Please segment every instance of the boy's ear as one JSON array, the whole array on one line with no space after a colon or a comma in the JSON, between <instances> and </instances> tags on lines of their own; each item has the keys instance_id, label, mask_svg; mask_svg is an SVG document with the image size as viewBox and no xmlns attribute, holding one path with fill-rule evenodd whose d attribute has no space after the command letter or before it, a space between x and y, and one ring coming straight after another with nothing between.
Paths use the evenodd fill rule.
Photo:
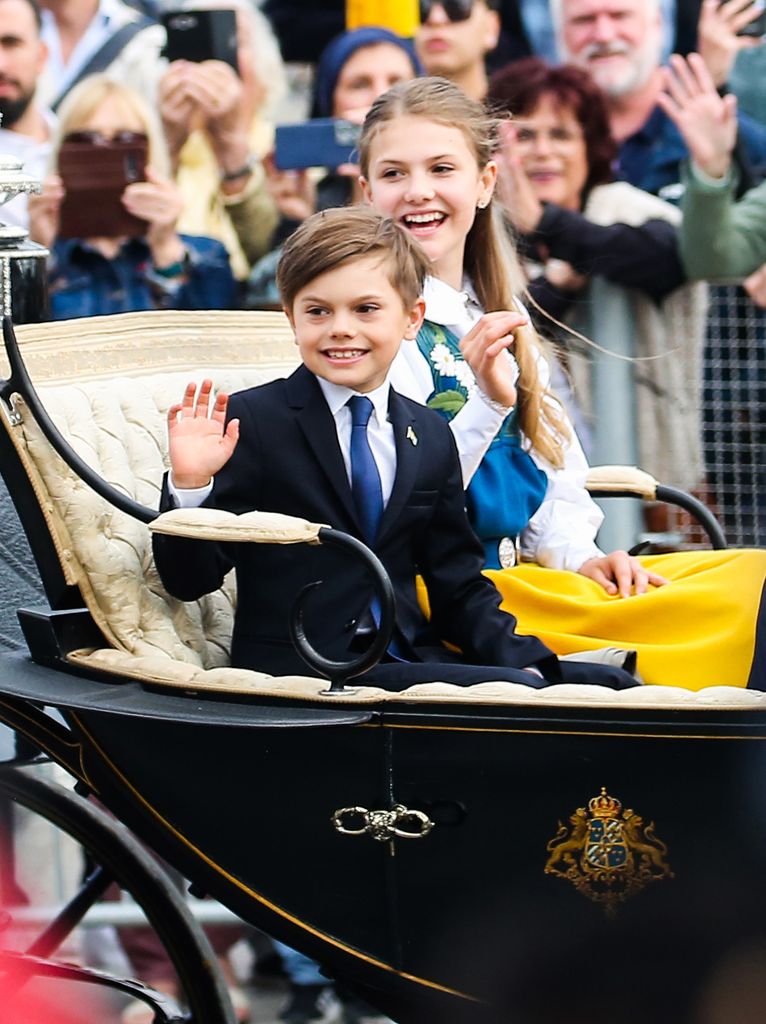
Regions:
<instances>
[{"instance_id":1,"label":"boy's ear","mask_svg":"<svg viewBox=\"0 0 766 1024\"><path fill-rule=\"evenodd\" d=\"M297 336L295 336L295 324L292 309L286 306L282 306L283 310L289 322L294 335L294 340L297 345Z\"/></svg>"},{"instance_id":2,"label":"boy's ear","mask_svg":"<svg viewBox=\"0 0 766 1024\"><path fill-rule=\"evenodd\" d=\"M405 339L410 340L415 339L425 317L426 303L421 295L415 302L408 312L408 324L404 334Z\"/></svg>"}]
</instances>

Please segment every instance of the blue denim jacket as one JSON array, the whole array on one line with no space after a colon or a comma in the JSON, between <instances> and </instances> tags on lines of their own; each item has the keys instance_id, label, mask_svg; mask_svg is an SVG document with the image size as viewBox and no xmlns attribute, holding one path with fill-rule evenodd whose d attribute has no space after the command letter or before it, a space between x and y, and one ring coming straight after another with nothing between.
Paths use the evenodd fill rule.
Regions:
<instances>
[{"instance_id":1,"label":"blue denim jacket","mask_svg":"<svg viewBox=\"0 0 766 1024\"><path fill-rule=\"evenodd\" d=\"M62 319L155 309L216 309L231 308L236 304L237 286L231 271L227 252L221 242L205 237L180 235L188 254L188 275L181 280L164 278L154 271L149 248L145 240L138 238L127 241L114 259L107 259L81 239L62 239L54 242L49 277L51 319Z\"/></svg>"}]
</instances>

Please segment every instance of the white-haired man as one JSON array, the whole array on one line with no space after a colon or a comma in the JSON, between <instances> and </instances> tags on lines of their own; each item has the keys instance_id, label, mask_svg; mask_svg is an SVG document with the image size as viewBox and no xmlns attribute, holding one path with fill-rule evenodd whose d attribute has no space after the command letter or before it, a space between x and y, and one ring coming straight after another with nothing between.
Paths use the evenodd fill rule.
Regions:
<instances>
[{"instance_id":1,"label":"white-haired man","mask_svg":"<svg viewBox=\"0 0 766 1024\"><path fill-rule=\"evenodd\" d=\"M680 165L688 155L687 148L676 127L657 104L665 81L661 61L663 26L660 0L551 0L551 8L557 29L562 59L588 70L607 97L612 132L619 145L619 176L641 188L673 199L679 194ZM740 152L752 168L766 168L766 129L744 114L739 117ZM729 17L719 16L719 33L736 33L729 8Z\"/></svg>"}]
</instances>

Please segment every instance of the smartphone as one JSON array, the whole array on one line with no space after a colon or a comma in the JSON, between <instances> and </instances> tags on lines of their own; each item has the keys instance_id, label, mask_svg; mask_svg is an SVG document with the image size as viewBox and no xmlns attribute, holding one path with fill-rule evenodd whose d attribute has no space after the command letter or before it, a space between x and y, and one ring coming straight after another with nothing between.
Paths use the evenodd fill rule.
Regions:
<instances>
[{"instance_id":1,"label":"smartphone","mask_svg":"<svg viewBox=\"0 0 766 1024\"><path fill-rule=\"evenodd\" d=\"M278 169L286 170L319 167L335 168L346 163L354 163L358 161L357 145L362 127L342 119L320 118L297 124L277 125L275 133L275 164Z\"/></svg>"},{"instance_id":2,"label":"smartphone","mask_svg":"<svg viewBox=\"0 0 766 1024\"><path fill-rule=\"evenodd\" d=\"M147 140L98 143L63 140L58 156L58 172L64 182L65 194L60 213L59 237L68 238L144 236L148 222L131 215L121 202L126 185L146 179Z\"/></svg>"},{"instance_id":3,"label":"smartphone","mask_svg":"<svg viewBox=\"0 0 766 1024\"><path fill-rule=\"evenodd\" d=\"M168 11L162 14L161 21L166 30L166 43L162 52L170 62L181 59L194 62L217 60L227 63L238 73L236 15L234 10L224 9Z\"/></svg>"}]
</instances>

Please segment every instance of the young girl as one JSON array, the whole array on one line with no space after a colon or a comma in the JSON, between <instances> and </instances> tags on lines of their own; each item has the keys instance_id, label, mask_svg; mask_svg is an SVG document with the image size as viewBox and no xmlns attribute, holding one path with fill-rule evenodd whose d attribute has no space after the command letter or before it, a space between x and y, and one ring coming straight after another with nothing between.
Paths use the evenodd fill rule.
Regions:
<instances>
[{"instance_id":1,"label":"young girl","mask_svg":"<svg viewBox=\"0 0 766 1024\"><path fill-rule=\"evenodd\" d=\"M440 410L451 421L467 487L467 504L473 524L485 545L488 568L513 565L517 542L524 560L538 563L490 574L524 630L539 635L560 654L614 644L639 650L639 670L646 681L697 688L715 683L766 687L765 667L753 668L755 630L766 567L766 552L683 553L639 560L620 550L605 556L594 543L602 515L583 487L588 465L569 422L548 388L548 369L537 338L513 296L523 278L493 202L498 121L446 80L433 78L398 84L375 102L366 119L359 148L363 191L376 209L399 220L418 238L431 260L433 272L425 290L426 322L415 343L406 342L392 372L393 387ZM612 599L633 593L638 598L627 603Z\"/></svg>"}]
</instances>

